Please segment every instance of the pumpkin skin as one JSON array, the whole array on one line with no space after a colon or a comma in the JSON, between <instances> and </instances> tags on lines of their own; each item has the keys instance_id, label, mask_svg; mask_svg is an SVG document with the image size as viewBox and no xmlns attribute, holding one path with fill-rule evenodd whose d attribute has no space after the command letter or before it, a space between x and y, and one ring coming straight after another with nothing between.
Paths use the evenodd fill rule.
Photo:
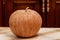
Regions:
<instances>
[{"instance_id":1,"label":"pumpkin skin","mask_svg":"<svg viewBox=\"0 0 60 40\"><path fill-rule=\"evenodd\" d=\"M30 37L35 36L41 27L42 23L42 19L40 15L35 11L30 9L26 10L28 11L24 10L18 10L12 13L12 15L10 17L9 21L9 25L11 30L16 36L23 37Z\"/></svg>"}]
</instances>

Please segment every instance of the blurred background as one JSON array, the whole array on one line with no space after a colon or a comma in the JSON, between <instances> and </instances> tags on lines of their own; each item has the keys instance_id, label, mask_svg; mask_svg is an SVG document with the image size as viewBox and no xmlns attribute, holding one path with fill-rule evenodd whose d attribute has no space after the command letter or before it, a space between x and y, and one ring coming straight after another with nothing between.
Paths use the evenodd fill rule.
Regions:
<instances>
[{"instance_id":1,"label":"blurred background","mask_svg":"<svg viewBox=\"0 0 60 40\"><path fill-rule=\"evenodd\" d=\"M42 17L43 20L42 27L50 27L51 28L52 27L57 28L58 27L59 29L60 25L60 0L0 0L0 26L5 27L9 27L9 18L13 11L14 12L16 10L21 9L19 10L24 9L27 7L30 7L30 9L36 10Z\"/></svg>"}]
</instances>

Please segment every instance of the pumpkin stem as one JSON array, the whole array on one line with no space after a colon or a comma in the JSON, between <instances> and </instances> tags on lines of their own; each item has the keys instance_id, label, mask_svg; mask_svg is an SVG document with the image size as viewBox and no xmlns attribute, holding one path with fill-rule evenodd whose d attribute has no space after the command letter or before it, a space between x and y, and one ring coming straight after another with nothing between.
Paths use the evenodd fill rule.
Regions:
<instances>
[{"instance_id":1,"label":"pumpkin stem","mask_svg":"<svg viewBox=\"0 0 60 40\"><path fill-rule=\"evenodd\" d=\"M29 8L28 6L25 10L26 13Z\"/></svg>"}]
</instances>

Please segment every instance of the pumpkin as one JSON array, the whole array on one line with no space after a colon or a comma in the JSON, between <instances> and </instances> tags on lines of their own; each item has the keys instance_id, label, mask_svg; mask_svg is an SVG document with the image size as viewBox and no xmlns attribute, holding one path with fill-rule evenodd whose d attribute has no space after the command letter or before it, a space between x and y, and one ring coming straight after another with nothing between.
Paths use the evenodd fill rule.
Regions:
<instances>
[{"instance_id":1,"label":"pumpkin","mask_svg":"<svg viewBox=\"0 0 60 40\"><path fill-rule=\"evenodd\" d=\"M28 7L24 10L17 10L13 12L9 19L9 24L10 28L15 35L21 37L30 37L35 36L41 27L42 23L42 19L38 12L34 11L35 10L28 9Z\"/></svg>"}]
</instances>

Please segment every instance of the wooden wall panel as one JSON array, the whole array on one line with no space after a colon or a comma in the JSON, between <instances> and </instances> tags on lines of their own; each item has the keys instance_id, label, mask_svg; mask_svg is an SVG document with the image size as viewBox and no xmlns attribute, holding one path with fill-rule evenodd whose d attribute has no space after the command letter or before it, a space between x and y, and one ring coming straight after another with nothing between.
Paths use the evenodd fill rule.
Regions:
<instances>
[{"instance_id":1,"label":"wooden wall panel","mask_svg":"<svg viewBox=\"0 0 60 40\"><path fill-rule=\"evenodd\" d=\"M16 1L38 1L36 0L13 0Z\"/></svg>"},{"instance_id":2,"label":"wooden wall panel","mask_svg":"<svg viewBox=\"0 0 60 40\"><path fill-rule=\"evenodd\" d=\"M5 26L9 26L9 18L11 14L13 11L13 0L5 0L5 14L6 18L5 16L6 21Z\"/></svg>"},{"instance_id":3,"label":"wooden wall panel","mask_svg":"<svg viewBox=\"0 0 60 40\"><path fill-rule=\"evenodd\" d=\"M47 27L47 0L42 0L42 8L41 6L42 10L42 14L41 12L42 20L43 20L42 23L42 27Z\"/></svg>"},{"instance_id":4,"label":"wooden wall panel","mask_svg":"<svg viewBox=\"0 0 60 40\"><path fill-rule=\"evenodd\" d=\"M34 4L17 4L15 3L13 7L14 7L14 10L22 9L26 9L26 7L29 7L30 9L34 9Z\"/></svg>"},{"instance_id":5,"label":"wooden wall panel","mask_svg":"<svg viewBox=\"0 0 60 40\"><path fill-rule=\"evenodd\" d=\"M60 0L56 0L56 27L60 27Z\"/></svg>"},{"instance_id":6,"label":"wooden wall panel","mask_svg":"<svg viewBox=\"0 0 60 40\"><path fill-rule=\"evenodd\" d=\"M2 26L2 0L0 0L0 26Z\"/></svg>"},{"instance_id":7,"label":"wooden wall panel","mask_svg":"<svg viewBox=\"0 0 60 40\"><path fill-rule=\"evenodd\" d=\"M47 12L47 27L56 27L56 17L55 6L55 2L57 1L53 0L49 0L49 12Z\"/></svg>"},{"instance_id":8,"label":"wooden wall panel","mask_svg":"<svg viewBox=\"0 0 60 40\"><path fill-rule=\"evenodd\" d=\"M26 0L22 1L24 0L21 1L21 0L16 1L18 0L15 1L15 0L13 2L13 4L14 2L13 7L15 10L20 9L26 9L26 7L28 7L32 9L36 8L33 6L38 2L31 0L33 1Z\"/></svg>"}]
</instances>

